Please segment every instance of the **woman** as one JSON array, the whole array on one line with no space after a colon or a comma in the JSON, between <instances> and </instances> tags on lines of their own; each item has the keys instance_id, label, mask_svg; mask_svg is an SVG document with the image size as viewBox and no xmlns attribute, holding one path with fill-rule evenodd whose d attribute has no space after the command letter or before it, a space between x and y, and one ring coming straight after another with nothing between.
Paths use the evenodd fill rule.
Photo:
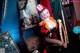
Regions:
<instances>
[{"instance_id":1,"label":"woman","mask_svg":"<svg viewBox=\"0 0 80 53\"><path fill-rule=\"evenodd\" d=\"M56 31L57 33L58 25L55 19L52 18L54 17L50 17L50 14L47 8L43 7L40 3L38 6L37 4L37 9L39 13L42 20L39 24L41 27L41 33L45 35L45 41L48 43L50 43L54 45L57 44L55 45L62 46L63 44L63 42L59 41L61 40L55 39L53 37L55 33Z\"/></svg>"}]
</instances>

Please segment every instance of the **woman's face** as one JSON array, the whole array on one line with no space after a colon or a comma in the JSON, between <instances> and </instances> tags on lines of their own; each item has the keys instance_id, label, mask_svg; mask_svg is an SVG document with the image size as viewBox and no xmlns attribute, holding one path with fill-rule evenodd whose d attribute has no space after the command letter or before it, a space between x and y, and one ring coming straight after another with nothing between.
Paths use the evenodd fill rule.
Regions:
<instances>
[{"instance_id":1,"label":"woman's face","mask_svg":"<svg viewBox=\"0 0 80 53\"><path fill-rule=\"evenodd\" d=\"M46 8L42 13L42 18L45 19L50 17L50 14L48 10Z\"/></svg>"}]
</instances>

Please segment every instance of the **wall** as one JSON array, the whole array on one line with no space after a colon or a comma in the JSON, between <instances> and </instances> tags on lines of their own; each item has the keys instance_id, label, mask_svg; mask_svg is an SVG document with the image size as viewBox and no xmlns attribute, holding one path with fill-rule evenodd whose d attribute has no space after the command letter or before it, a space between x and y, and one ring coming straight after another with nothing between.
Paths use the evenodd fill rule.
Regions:
<instances>
[{"instance_id":1,"label":"wall","mask_svg":"<svg viewBox=\"0 0 80 53\"><path fill-rule=\"evenodd\" d=\"M4 20L2 20L2 24L1 28L2 32L9 31L12 37L16 43L21 43L21 39L20 35L19 31L20 33L19 28L19 17L17 7L17 1L19 0L7 0L8 2L7 7L7 11L6 16ZM3 16L3 11L5 10L2 10L2 14ZM4 9L4 7L1 8ZM3 1L4 1L5 0L3 0Z\"/></svg>"},{"instance_id":2,"label":"wall","mask_svg":"<svg viewBox=\"0 0 80 53\"><path fill-rule=\"evenodd\" d=\"M0 1L0 28L1 30L1 20L2 14L1 16L2 12L2 5L3 1L1 0ZM0 32L1 32L2 31L0 31Z\"/></svg>"},{"instance_id":3,"label":"wall","mask_svg":"<svg viewBox=\"0 0 80 53\"><path fill-rule=\"evenodd\" d=\"M74 2L75 11L76 15L78 21L80 21L80 2Z\"/></svg>"},{"instance_id":4,"label":"wall","mask_svg":"<svg viewBox=\"0 0 80 53\"><path fill-rule=\"evenodd\" d=\"M2 23L1 27L1 31L4 32L9 31L13 39L18 45L22 53L25 53L26 49L26 46L23 40L24 40L22 36L23 36L23 35L27 38L35 33L34 29L32 29L21 31L20 27L19 24L20 26L19 19L19 15L17 5L17 1L19 0L8 0L7 9L7 11L6 16L4 20L2 20L2 21L1 25ZM3 11L5 10L2 10L2 14L3 16ZM3 6L2 9L4 9ZM3 17L2 16L2 18L3 18ZM22 34L23 33L25 34Z\"/></svg>"}]
</instances>

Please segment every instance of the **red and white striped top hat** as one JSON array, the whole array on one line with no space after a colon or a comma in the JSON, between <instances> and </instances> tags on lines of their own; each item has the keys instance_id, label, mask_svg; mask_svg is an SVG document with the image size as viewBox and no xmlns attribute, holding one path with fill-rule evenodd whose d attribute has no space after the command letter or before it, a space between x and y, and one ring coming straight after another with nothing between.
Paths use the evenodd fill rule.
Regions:
<instances>
[{"instance_id":1,"label":"red and white striped top hat","mask_svg":"<svg viewBox=\"0 0 80 53\"><path fill-rule=\"evenodd\" d=\"M36 9L38 10L38 13L40 13L47 8L44 7L40 4L38 4Z\"/></svg>"}]
</instances>

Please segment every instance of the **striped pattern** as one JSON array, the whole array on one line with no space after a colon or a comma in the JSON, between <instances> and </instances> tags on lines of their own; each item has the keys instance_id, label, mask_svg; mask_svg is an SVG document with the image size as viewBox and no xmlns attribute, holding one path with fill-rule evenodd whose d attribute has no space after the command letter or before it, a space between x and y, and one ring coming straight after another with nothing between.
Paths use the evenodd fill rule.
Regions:
<instances>
[{"instance_id":1,"label":"striped pattern","mask_svg":"<svg viewBox=\"0 0 80 53\"><path fill-rule=\"evenodd\" d=\"M39 12L43 10L45 8L40 4L38 4L37 7L37 9Z\"/></svg>"}]
</instances>

